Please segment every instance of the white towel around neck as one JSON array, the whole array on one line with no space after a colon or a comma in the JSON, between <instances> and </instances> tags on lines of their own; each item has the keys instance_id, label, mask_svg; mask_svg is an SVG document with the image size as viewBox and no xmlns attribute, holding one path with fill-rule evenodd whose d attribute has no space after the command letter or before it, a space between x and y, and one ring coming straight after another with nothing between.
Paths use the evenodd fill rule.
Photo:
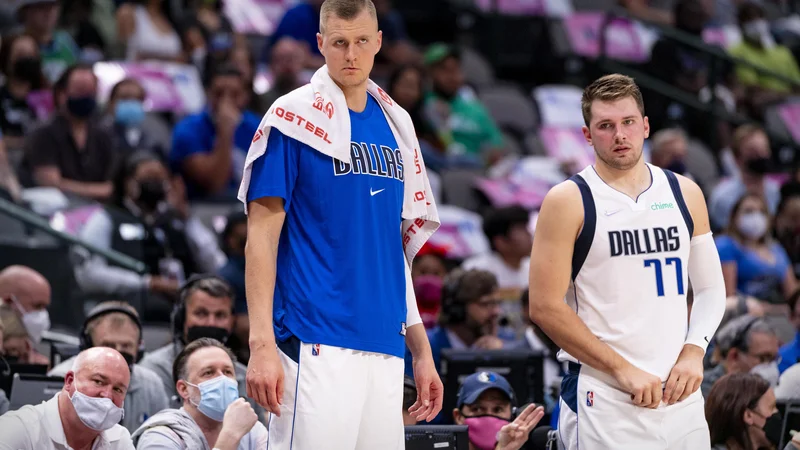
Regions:
<instances>
[{"instance_id":1,"label":"white towel around neck","mask_svg":"<svg viewBox=\"0 0 800 450\"><path fill-rule=\"evenodd\" d=\"M351 133L349 112L344 94L329 76L327 66L323 66L313 76L310 83L279 98L264 116L248 151L238 197L244 204L247 213L247 198L253 162L265 153L270 130L274 126L283 134L340 161L350 164L351 155L350 151ZM380 105L403 156L404 166L410 169L404 170L404 195L401 232L404 250L409 267L419 250L440 225L438 214L413 124L409 114L397 104L379 87L372 80L368 80L368 94L373 96Z\"/></svg>"}]
</instances>

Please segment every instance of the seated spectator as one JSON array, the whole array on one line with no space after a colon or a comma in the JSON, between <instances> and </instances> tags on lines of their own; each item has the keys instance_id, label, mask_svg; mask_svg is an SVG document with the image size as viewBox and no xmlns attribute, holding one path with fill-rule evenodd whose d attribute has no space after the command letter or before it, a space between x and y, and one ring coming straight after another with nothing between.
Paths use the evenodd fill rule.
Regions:
<instances>
[{"instance_id":1,"label":"seated spectator","mask_svg":"<svg viewBox=\"0 0 800 450\"><path fill-rule=\"evenodd\" d=\"M427 97L425 103L426 115L439 133L449 155L467 155L480 161L494 162L501 155L504 143L500 131L483 105L473 94L464 92L464 78L460 62L460 53L456 48L446 44L434 44L425 52L424 61L430 72L432 80L432 91Z\"/></svg>"},{"instance_id":2,"label":"seated spectator","mask_svg":"<svg viewBox=\"0 0 800 450\"><path fill-rule=\"evenodd\" d=\"M684 131L679 128L672 128L658 131L651 137L651 164L691 178L691 174L688 174L685 161L688 153L688 139Z\"/></svg>"},{"instance_id":3,"label":"seated spectator","mask_svg":"<svg viewBox=\"0 0 800 450\"><path fill-rule=\"evenodd\" d=\"M304 56L303 68L315 70L324 65L324 60L318 48L317 35L319 31L321 7L325 0L303 0L287 10L273 33L268 39L264 55L270 55L274 45L285 37L289 37L301 43ZM262 60L267 61L266 56Z\"/></svg>"},{"instance_id":4,"label":"seated spectator","mask_svg":"<svg viewBox=\"0 0 800 450\"><path fill-rule=\"evenodd\" d=\"M729 220L734 205L744 194L749 193L759 195L765 198L770 216L775 214L780 198L780 185L765 176L772 171L770 142L765 132L760 126L752 124L745 124L735 130L731 147L738 171L729 178L722 181L715 187L709 199L709 214L714 229L719 230L729 227Z\"/></svg>"},{"instance_id":5,"label":"seated spectator","mask_svg":"<svg viewBox=\"0 0 800 450\"><path fill-rule=\"evenodd\" d=\"M529 307L529 292L526 288L520 297L522 306L521 315L526 325L520 347L542 354L544 358L543 371L545 410L548 414L554 411L559 401L561 382L568 367L566 363L558 361L557 354L560 349L545 333L530 320Z\"/></svg>"},{"instance_id":6,"label":"seated spectator","mask_svg":"<svg viewBox=\"0 0 800 450\"><path fill-rule=\"evenodd\" d=\"M219 277L207 275L189 280L182 289L178 306L174 312L172 326L174 341L145 355L140 364L154 371L160 378L168 395L174 396L176 387L172 375L173 364L176 357L186 345L200 338L207 337L213 338L223 343L227 341L233 330L234 295L229 285ZM247 394L245 380L247 367L235 361L235 373L240 395L244 398ZM261 418L264 410L255 404L255 400L249 400ZM172 403L172 407L180 407L180 402Z\"/></svg>"},{"instance_id":7,"label":"seated spectator","mask_svg":"<svg viewBox=\"0 0 800 450\"><path fill-rule=\"evenodd\" d=\"M34 270L20 265L12 265L0 271L0 303L10 307L21 318L26 333L35 345L41 342L43 333L50 329L50 317L47 309L51 303L51 287L46 278Z\"/></svg>"},{"instance_id":8,"label":"seated spectator","mask_svg":"<svg viewBox=\"0 0 800 450\"><path fill-rule=\"evenodd\" d=\"M94 15L95 3L102 3L91 0L61 0L64 13L62 14L61 21L62 25L71 36L74 36L75 41L81 52L80 57L82 62L92 63L104 60L107 47L106 39L101 34L100 27L95 25Z\"/></svg>"},{"instance_id":9,"label":"seated spectator","mask_svg":"<svg viewBox=\"0 0 800 450\"><path fill-rule=\"evenodd\" d=\"M426 242L417 254L414 261L411 271L412 279L422 276L431 275L443 280L447 273L447 268L445 264L445 259L446 253L445 249L439 246Z\"/></svg>"},{"instance_id":10,"label":"seated spectator","mask_svg":"<svg viewBox=\"0 0 800 450\"><path fill-rule=\"evenodd\" d=\"M123 156L138 150L144 150L155 154L166 160L170 149L171 131L168 125L158 115L146 113L144 107L146 92L140 82L132 78L126 78L114 85L111 89L104 117L104 125L111 128L114 139L114 147Z\"/></svg>"},{"instance_id":11,"label":"seated spectator","mask_svg":"<svg viewBox=\"0 0 800 450\"><path fill-rule=\"evenodd\" d=\"M788 316L786 301L798 288L789 258L782 246L774 240L771 228L772 220L762 197L752 194L745 194L736 204L733 209L726 234L717 238L716 243L719 253L726 285L726 294L731 296L741 293L754 297L766 303L765 308L767 315L773 316L777 315Z\"/></svg>"},{"instance_id":12,"label":"seated spectator","mask_svg":"<svg viewBox=\"0 0 800 450\"><path fill-rule=\"evenodd\" d=\"M781 359L779 365L779 371L782 373L799 362L800 362L800 300L800 289L787 299L790 310L790 319L796 330L796 334L794 340L788 342L780 348L779 354Z\"/></svg>"},{"instance_id":13,"label":"seated spectator","mask_svg":"<svg viewBox=\"0 0 800 450\"><path fill-rule=\"evenodd\" d=\"M478 269L490 272L497 277L499 289L506 291L504 297L517 299L522 290L528 286L529 266L529 261L532 244L532 237L528 227L530 216L528 211L518 206L512 206L489 211L483 218L483 230L491 246L491 252L469 258L461 265L465 270Z\"/></svg>"},{"instance_id":14,"label":"seated spectator","mask_svg":"<svg viewBox=\"0 0 800 450\"><path fill-rule=\"evenodd\" d=\"M17 15L19 20L23 25L24 33L33 37L36 41L41 53L43 71L50 83L55 83L67 69L79 61L80 50L68 32L56 29L60 15L60 7L59 0L23 0L17 3Z\"/></svg>"},{"instance_id":15,"label":"seated spectator","mask_svg":"<svg viewBox=\"0 0 800 450\"><path fill-rule=\"evenodd\" d=\"M125 413L121 423L131 434L147 419L163 409L168 408L168 398L159 377L152 371L136 363L143 347L142 329L137 311L125 302L110 301L99 304L89 312L80 333L82 349L97 347L109 347L119 352L127 362L130 370L130 382L123 408ZM50 370L48 376L63 377L72 369L77 357L77 355L62 362Z\"/></svg>"},{"instance_id":16,"label":"seated spectator","mask_svg":"<svg viewBox=\"0 0 800 450\"><path fill-rule=\"evenodd\" d=\"M714 450L756 450L765 448L774 449L780 442L782 435L782 418L777 408L775 395L768 382L755 375L740 373L723 376L714 386L706 396L705 413ZM800 446L800 434L786 446L783 450L797 450Z\"/></svg>"},{"instance_id":17,"label":"seated spectator","mask_svg":"<svg viewBox=\"0 0 800 450\"><path fill-rule=\"evenodd\" d=\"M762 318L754 318L750 316L741 316L730 321L718 331L714 339L716 343L714 350L719 356L720 360L716 367L705 371L701 387L702 395L707 398L714 384L722 377L727 374L742 373L750 372L761 376L772 386L777 384L779 375L778 366L779 354L778 339L772 327Z\"/></svg>"},{"instance_id":18,"label":"seated spectator","mask_svg":"<svg viewBox=\"0 0 800 450\"><path fill-rule=\"evenodd\" d=\"M229 284L233 290L235 297L235 322L233 336L239 348L234 348L234 344L229 345L237 355L239 361L245 362L249 361L249 331L250 327L247 306L245 284L245 248L247 240L247 217L244 212L237 211L228 215L225 227L221 236L222 245L228 259L227 263L216 273Z\"/></svg>"},{"instance_id":19,"label":"seated spectator","mask_svg":"<svg viewBox=\"0 0 800 450\"><path fill-rule=\"evenodd\" d=\"M41 355L36 354L32 341L25 327L19 314L15 308L6 304L0 305L0 320L4 325L4 329L2 345L2 351L5 361L9 363L48 365L49 361Z\"/></svg>"},{"instance_id":20,"label":"seated spectator","mask_svg":"<svg viewBox=\"0 0 800 450\"><path fill-rule=\"evenodd\" d=\"M468 376L459 387L457 406L452 412L455 423L459 425L467 425L470 444L470 450L517 450L523 448L528 441L530 433L544 415L544 408L530 404L513 418L512 413L517 403L517 399L511 386L505 378L495 372L483 371Z\"/></svg>"},{"instance_id":21,"label":"seated spectator","mask_svg":"<svg viewBox=\"0 0 800 450\"><path fill-rule=\"evenodd\" d=\"M246 40L234 32L233 26L226 16L222 13L223 0L194 0L189 9L183 28L186 38L187 28L196 29L203 43L202 52L206 54L206 61L218 60L236 48L248 46ZM194 50L198 51L201 47L194 45Z\"/></svg>"},{"instance_id":22,"label":"seated spectator","mask_svg":"<svg viewBox=\"0 0 800 450\"><path fill-rule=\"evenodd\" d=\"M381 50L376 56L373 73L388 73L393 67L421 62L421 56L419 52L410 41L402 15L392 7L392 0L375 0L374 4L377 16L379 29L382 33L382 39Z\"/></svg>"},{"instance_id":23,"label":"seated spectator","mask_svg":"<svg viewBox=\"0 0 800 450\"><path fill-rule=\"evenodd\" d=\"M800 277L800 183L796 182L785 184L781 189L781 201L779 204L775 218L775 236L786 251L792 265L792 269L796 278Z\"/></svg>"},{"instance_id":24,"label":"seated spectator","mask_svg":"<svg viewBox=\"0 0 800 450\"><path fill-rule=\"evenodd\" d=\"M273 78L271 87L266 93L255 97L256 107L252 110L263 117L276 100L303 85L300 76L303 66L304 53L301 43L290 37L284 37L275 43L272 47L269 63L269 70Z\"/></svg>"},{"instance_id":25,"label":"seated spectator","mask_svg":"<svg viewBox=\"0 0 800 450\"><path fill-rule=\"evenodd\" d=\"M90 66L76 65L66 70L54 86L54 99L57 111L51 120L26 137L23 161L23 165L28 171L34 185L55 187L66 193L101 201L108 199L112 192L111 177L115 168L116 156L111 135L95 116L98 81Z\"/></svg>"},{"instance_id":26,"label":"seated spectator","mask_svg":"<svg viewBox=\"0 0 800 450\"><path fill-rule=\"evenodd\" d=\"M653 22L664 25L673 26L674 18L671 10L662 6L666 3L650 0L619 0L619 4L625 8L634 17L641 20L649 22Z\"/></svg>"},{"instance_id":27,"label":"seated spectator","mask_svg":"<svg viewBox=\"0 0 800 450\"><path fill-rule=\"evenodd\" d=\"M50 400L35 406L25 406L18 410L0 416L0 428L3 432L2 448L17 450L84 449L134 450L129 431L117 423L123 419L123 406L130 380L130 375L124 358L115 350L107 348L92 348L80 353L76 359L72 370L66 374L63 388Z\"/></svg>"},{"instance_id":28,"label":"seated spectator","mask_svg":"<svg viewBox=\"0 0 800 450\"><path fill-rule=\"evenodd\" d=\"M415 403L418 395L415 382L412 378L406 375L404 376L403 399L402 413L404 426L411 426L417 424L417 420L413 418L409 410ZM2 410L0 410L0 414L2 414Z\"/></svg>"},{"instance_id":29,"label":"seated spectator","mask_svg":"<svg viewBox=\"0 0 800 450\"><path fill-rule=\"evenodd\" d=\"M114 197L111 203L94 213L80 231L81 238L101 248L112 249L145 263L151 272L144 275L111 265L102 257L75 250L81 258L75 272L77 282L83 292L98 299L111 298L122 298L134 305L146 321L167 321L180 283L194 273L214 272L225 260L216 243L216 237L196 218L190 215L189 207L179 179L172 179L166 167L157 156L144 152L138 152L128 156L115 179Z\"/></svg>"},{"instance_id":30,"label":"seated spectator","mask_svg":"<svg viewBox=\"0 0 800 450\"><path fill-rule=\"evenodd\" d=\"M217 68L207 82L208 108L201 113L187 117L175 125L170 160L174 170L183 174L186 180L190 198L212 198L235 199L242 177L246 155L254 135L260 123L260 118L244 109L246 105L245 82L242 73L228 64Z\"/></svg>"},{"instance_id":31,"label":"seated spectator","mask_svg":"<svg viewBox=\"0 0 800 450\"><path fill-rule=\"evenodd\" d=\"M127 61L158 60L180 62L185 62L181 40L176 30L175 22L172 18L169 6L169 2L161 0L145 0L137 4L125 3L119 6L116 12L118 39L126 48L126 57Z\"/></svg>"},{"instance_id":32,"label":"seated spectator","mask_svg":"<svg viewBox=\"0 0 800 450\"><path fill-rule=\"evenodd\" d=\"M214 68L218 65L223 64L229 64L239 70L244 81L246 102L245 101L246 109L258 116L263 116L266 110L262 110L258 99L259 97L255 90L256 64L254 56L247 45L238 45L227 51L225 55L217 61L208 60L209 62L206 67L207 71L213 73Z\"/></svg>"},{"instance_id":33,"label":"seated spectator","mask_svg":"<svg viewBox=\"0 0 800 450\"><path fill-rule=\"evenodd\" d=\"M49 83L42 71L42 62L37 44L33 37L23 34L5 37L0 48L0 70L5 77L3 84L0 88L0 130L8 147L16 150L23 148L23 137L31 131L37 120L36 114L26 99L31 92L49 88Z\"/></svg>"},{"instance_id":34,"label":"seated spectator","mask_svg":"<svg viewBox=\"0 0 800 450\"><path fill-rule=\"evenodd\" d=\"M793 85L761 72L749 66L739 65L736 70L737 77L747 88L747 100L751 108L751 114L757 117L762 117L764 108L769 105L785 99L788 94L799 91L797 83L800 83L800 69L790 49L785 46L776 43L771 33L769 24L766 19L764 9L760 4L753 2L746 2L738 8L738 21L742 34L742 42L728 50L732 56L741 59L751 64L794 81Z\"/></svg>"},{"instance_id":35,"label":"seated spectator","mask_svg":"<svg viewBox=\"0 0 800 450\"><path fill-rule=\"evenodd\" d=\"M257 415L249 404L239 397L234 369L235 357L231 351L218 341L207 338L201 338L186 346L176 357L171 378L182 402L182 409L167 409L155 415L142 425L132 436L137 449L180 450L186 449L207 450L215 449L224 450L260 450L267 447L267 430L257 419Z\"/></svg>"},{"instance_id":36,"label":"seated spectator","mask_svg":"<svg viewBox=\"0 0 800 450\"><path fill-rule=\"evenodd\" d=\"M497 299L498 292L497 279L492 273L482 270L456 270L445 277L442 298L442 308L439 318L439 326L429 330L428 334L435 366L440 371L441 349L471 349L494 350L509 346L514 340L513 332L499 327L501 301ZM412 377L413 373L411 353L406 350L406 374Z\"/></svg>"}]
</instances>

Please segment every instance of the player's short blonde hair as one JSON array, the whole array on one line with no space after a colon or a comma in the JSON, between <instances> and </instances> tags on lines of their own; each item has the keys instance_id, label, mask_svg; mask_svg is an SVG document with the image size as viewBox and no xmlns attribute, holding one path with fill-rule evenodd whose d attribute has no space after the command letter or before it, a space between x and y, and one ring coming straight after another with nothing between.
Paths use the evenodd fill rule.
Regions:
<instances>
[{"instance_id":1,"label":"player's short blonde hair","mask_svg":"<svg viewBox=\"0 0 800 450\"><path fill-rule=\"evenodd\" d=\"M597 100L602 101L614 101L629 97L634 99L641 114L644 116L644 104L642 95L640 90L633 78L619 74L610 74L597 79L584 89L581 101L582 113L587 128L591 121L591 107L593 102Z\"/></svg>"},{"instance_id":2,"label":"player's short blonde hair","mask_svg":"<svg viewBox=\"0 0 800 450\"><path fill-rule=\"evenodd\" d=\"M352 20L362 12L366 10L377 23L377 13L374 4L371 0L325 0L321 7L320 16L320 25L319 23L320 34L325 34L325 26L329 17L333 15L341 19L348 20Z\"/></svg>"}]
</instances>

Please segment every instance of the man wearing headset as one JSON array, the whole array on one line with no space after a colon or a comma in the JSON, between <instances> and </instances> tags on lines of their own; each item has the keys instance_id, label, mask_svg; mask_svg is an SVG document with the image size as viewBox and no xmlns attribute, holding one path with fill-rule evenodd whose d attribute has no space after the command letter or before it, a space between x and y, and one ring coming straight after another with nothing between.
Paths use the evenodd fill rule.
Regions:
<instances>
[{"instance_id":1,"label":"man wearing headset","mask_svg":"<svg viewBox=\"0 0 800 450\"><path fill-rule=\"evenodd\" d=\"M467 377L460 387L457 399L457 406L452 412L455 423L459 425L468 425L469 441L469 450L520 450L528 441L530 433L544 415L544 408L529 404L520 412L515 411L516 401L515 393L506 379L497 373L489 371L481 371Z\"/></svg>"},{"instance_id":2,"label":"man wearing headset","mask_svg":"<svg viewBox=\"0 0 800 450\"><path fill-rule=\"evenodd\" d=\"M142 360L140 364L154 371L160 379L167 393L173 400L171 407L180 408L180 398L176 396L175 385L172 375L175 358L187 344L201 338L213 338L222 343L226 343L233 329L234 319L234 304L235 296L229 284L216 275L200 275L191 277L183 286L179 293L179 300L172 315L172 325L173 341L160 348L148 353ZM240 396L246 397L245 377L247 368L236 360L234 365ZM252 400L248 399L258 414L259 419L263 419L263 409Z\"/></svg>"},{"instance_id":3,"label":"man wearing headset","mask_svg":"<svg viewBox=\"0 0 800 450\"><path fill-rule=\"evenodd\" d=\"M714 338L714 354L719 360L717 366L704 372L704 376L701 386L702 396L707 397L713 385L718 379L727 374L748 372L760 375L774 387L778 383L779 373L778 369L779 347L779 342L775 332L768 322L761 318L748 315L743 315L728 322L718 331Z\"/></svg>"},{"instance_id":4,"label":"man wearing headset","mask_svg":"<svg viewBox=\"0 0 800 450\"><path fill-rule=\"evenodd\" d=\"M110 347L118 351L127 362L131 373L127 395L123 406L124 414L122 424L130 432L134 431L151 416L168 407L168 398L159 377L151 370L135 363L143 352L142 329L138 314L134 308L125 302L115 301L102 302L91 310L86 319L80 333L81 351L94 347ZM48 374L50 376L63 377L72 370L76 356L64 361L52 369Z\"/></svg>"},{"instance_id":5,"label":"man wearing headset","mask_svg":"<svg viewBox=\"0 0 800 450\"><path fill-rule=\"evenodd\" d=\"M440 371L440 358L442 349L500 349L514 340L513 334L500 329L499 322L502 305L498 299L498 286L496 277L491 272L475 269L466 271L457 269L448 275L444 281L442 296L442 306L438 326L427 331L435 367ZM406 374L413 377L410 352L406 351Z\"/></svg>"}]
</instances>

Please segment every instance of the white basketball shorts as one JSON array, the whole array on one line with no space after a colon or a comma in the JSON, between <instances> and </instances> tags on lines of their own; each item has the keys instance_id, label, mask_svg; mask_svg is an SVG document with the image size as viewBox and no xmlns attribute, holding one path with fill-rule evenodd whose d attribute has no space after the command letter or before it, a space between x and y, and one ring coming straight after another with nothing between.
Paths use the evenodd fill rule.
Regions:
<instances>
[{"instance_id":1,"label":"white basketball shorts","mask_svg":"<svg viewBox=\"0 0 800 450\"><path fill-rule=\"evenodd\" d=\"M656 410L639 407L633 404L629 394L614 387L603 380L609 377L587 366L570 363L570 371L562 383L558 432L565 450L617 449L622 450L710 450L710 436L704 412L704 400L699 389L681 402L671 405L661 404Z\"/></svg>"},{"instance_id":2,"label":"white basketball shorts","mask_svg":"<svg viewBox=\"0 0 800 450\"><path fill-rule=\"evenodd\" d=\"M280 417L270 413L268 420L269 436L267 450L403 450L405 445L402 414L404 367L404 360L398 357L317 344L302 343L295 337L279 345L279 352L284 372L284 391Z\"/></svg>"}]
</instances>

